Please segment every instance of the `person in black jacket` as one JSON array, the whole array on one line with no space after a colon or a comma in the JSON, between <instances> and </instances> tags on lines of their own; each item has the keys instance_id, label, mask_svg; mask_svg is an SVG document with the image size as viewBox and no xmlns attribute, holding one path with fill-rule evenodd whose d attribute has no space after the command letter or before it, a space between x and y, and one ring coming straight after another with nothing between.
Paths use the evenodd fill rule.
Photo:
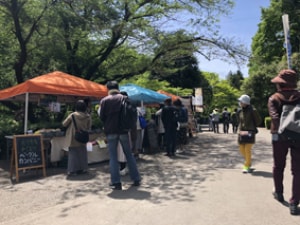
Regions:
<instances>
[{"instance_id":1,"label":"person in black jacket","mask_svg":"<svg viewBox=\"0 0 300 225\"><path fill-rule=\"evenodd\" d=\"M230 115L231 114L227 111L227 107L224 107L223 110L222 114L223 130L224 133L228 133L229 131Z\"/></svg>"},{"instance_id":2,"label":"person in black jacket","mask_svg":"<svg viewBox=\"0 0 300 225\"><path fill-rule=\"evenodd\" d=\"M172 100L170 99L166 99L164 103L165 103L165 105L162 110L162 113L161 118L164 125L165 131L165 136L164 134L165 139L166 149L166 155L169 156L175 156L176 145L176 141L178 122L178 109L172 105Z\"/></svg>"},{"instance_id":3,"label":"person in black jacket","mask_svg":"<svg viewBox=\"0 0 300 225\"><path fill-rule=\"evenodd\" d=\"M122 185L120 179L119 167L117 147L119 140L122 146L124 154L125 154L130 177L134 181L133 186L140 186L140 176L139 172L137 168L136 161L132 153L130 146L129 133L126 131L120 130L119 117L120 112L121 108L121 101L128 96L120 94L118 83L115 81L110 81L106 84L109 91L109 95L102 99L100 103L101 110L100 111L100 118L104 124L104 132L106 135L107 140L110 159L109 161L111 178L111 188L117 190L122 190Z\"/></svg>"},{"instance_id":4,"label":"person in black jacket","mask_svg":"<svg viewBox=\"0 0 300 225\"><path fill-rule=\"evenodd\" d=\"M179 129L177 132L177 142L180 147L181 151L183 149L183 145L187 144L188 123L188 112L187 108L183 105L180 99L178 99L173 102L174 106L176 106L179 113L178 119L179 125Z\"/></svg>"}]
</instances>

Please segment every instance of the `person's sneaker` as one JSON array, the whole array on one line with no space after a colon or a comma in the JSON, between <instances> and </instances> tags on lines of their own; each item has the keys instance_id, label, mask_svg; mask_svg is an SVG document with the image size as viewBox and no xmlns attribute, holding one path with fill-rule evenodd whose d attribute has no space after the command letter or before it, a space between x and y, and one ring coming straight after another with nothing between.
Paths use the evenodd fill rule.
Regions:
<instances>
[{"instance_id":1,"label":"person's sneaker","mask_svg":"<svg viewBox=\"0 0 300 225\"><path fill-rule=\"evenodd\" d=\"M245 173L250 173L251 171L250 167L244 166L242 172Z\"/></svg>"},{"instance_id":2,"label":"person's sneaker","mask_svg":"<svg viewBox=\"0 0 300 225\"><path fill-rule=\"evenodd\" d=\"M299 213L298 208L298 204L294 203L290 203L289 206L290 210L290 214L293 215L298 215Z\"/></svg>"},{"instance_id":3,"label":"person's sneaker","mask_svg":"<svg viewBox=\"0 0 300 225\"><path fill-rule=\"evenodd\" d=\"M139 179L138 181L134 181L133 186L140 186L141 185L141 181Z\"/></svg>"},{"instance_id":4,"label":"person's sneaker","mask_svg":"<svg viewBox=\"0 0 300 225\"><path fill-rule=\"evenodd\" d=\"M124 169L120 171L120 175L124 176L125 175L128 173L128 170L126 166Z\"/></svg>"},{"instance_id":5,"label":"person's sneaker","mask_svg":"<svg viewBox=\"0 0 300 225\"><path fill-rule=\"evenodd\" d=\"M122 190L122 184L120 183L116 183L114 184L109 184L110 188L114 190Z\"/></svg>"},{"instance_id":6,"label":"person's sneaker","mask_svg":"<svg viewBox=\"0 0 300 225\"><path fill-rule=\"evenodd\" d=\"M284 202L284 197L282 193L273 192L273 195L276 200L280 202Z\"/></svg>"}]
</instances>

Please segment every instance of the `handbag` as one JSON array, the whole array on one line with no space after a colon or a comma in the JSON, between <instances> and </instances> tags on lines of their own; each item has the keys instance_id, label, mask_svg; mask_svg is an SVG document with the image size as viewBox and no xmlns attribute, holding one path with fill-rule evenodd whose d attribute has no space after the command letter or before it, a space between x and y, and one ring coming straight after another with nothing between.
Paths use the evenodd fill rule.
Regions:
<instances>
[{"instance_id":1,"label":"handbag","mask_svg":"<svg viewBox=\"0 0 300 225\"><path fill-rule=\"evenodd\" d=\"M254 132L252 131L240 131L239 136L239 142L242 143L254 143L255 139L255 130Z\"/></svg>"},{"instance_id":2,"label":"handbag","mask_svg":"<svg viewBox=\"0 0 300 225\"><path fill-rule=\"evenodd\" d=\"M75 127L75 137L74 137L77 142L78 140L78 142L86 144L89 140L89 135L88 131L85 131L77 128L76 119L75 121L74 115L72 115L72 119Z\"/></svg>"},{"instance_id":3,"label":"handbag","mask_svg":"<svg viewBox=\"0 0 300 225\"><path fill-rule=\"evenodd\" d=\"M142 116L139 116L140 127L143 129L145 129L147 127L147 123L146 119Z\"/></svg>"}]
</instances>

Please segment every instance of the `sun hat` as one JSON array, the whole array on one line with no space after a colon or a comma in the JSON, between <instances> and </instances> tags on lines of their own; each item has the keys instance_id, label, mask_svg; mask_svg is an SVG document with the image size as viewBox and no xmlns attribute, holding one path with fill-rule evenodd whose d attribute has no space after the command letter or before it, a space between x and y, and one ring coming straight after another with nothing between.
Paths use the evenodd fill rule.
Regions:
<instances>
[{"instance_id":1,"label":"sun hat","mask_svg":"<svg viewBox=\"0 0 300 225\"><path fill-rule=\"evenodd\" d=\"M245 104L250 105L250 97L247 95L241 95L238 99L238 101Z\"/></svg>"},{"instance_id":2,"label":"sun hat","mask_svg":"<svg viewBox=\"0 0 300 225\"><path fill-rule=\"evenodd\" d=\"M277 76L270 81L273 83L285 84L286 86L293 87L293 88L297 87L298 74L293 70L288 69L282 70L281 70Z\"/></svg>"}]
</instances>

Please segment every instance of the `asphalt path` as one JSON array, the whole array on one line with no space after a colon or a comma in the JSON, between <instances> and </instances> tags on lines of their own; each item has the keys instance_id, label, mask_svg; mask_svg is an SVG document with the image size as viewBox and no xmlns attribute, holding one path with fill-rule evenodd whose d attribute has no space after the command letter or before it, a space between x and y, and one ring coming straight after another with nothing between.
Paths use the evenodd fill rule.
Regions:
<instances>
[{"instance_id":1,"label":"asphalt path","mask_svg":"<svg viewBox=\"0 0 300 225\"><path fill-rule=\"evenodd\" d=\"M122 176L123 191L113 191L108 187L109 179L108 163L106 162L89 166L89 174L77 176L71 179L66 179L64 168L47 168L47 177L42 177L41 171L28 172L20 175L20 181L17 183L9 179L9 164L5 161L0 161L0 224L11 225L85 224L116 225L219 225L300 225L300 216L290 216L287 202L282 204L274 200L272 193L273 184L272 175L272 154L269 131L261 127L257 136L257 141L253 148L253 174L242 174L242 158L239 153L235 134L216 134L206 131L197 133L182 150L178 152L176 157L170 158L166 156L162 152L150 155L142 155L138 161L138 166L143 179L141 187L132 187L128 176ZM291 196L291 184L290 163L288 158L284 181L285 189L285 200Z\"/></svg>"}]
</instances>

